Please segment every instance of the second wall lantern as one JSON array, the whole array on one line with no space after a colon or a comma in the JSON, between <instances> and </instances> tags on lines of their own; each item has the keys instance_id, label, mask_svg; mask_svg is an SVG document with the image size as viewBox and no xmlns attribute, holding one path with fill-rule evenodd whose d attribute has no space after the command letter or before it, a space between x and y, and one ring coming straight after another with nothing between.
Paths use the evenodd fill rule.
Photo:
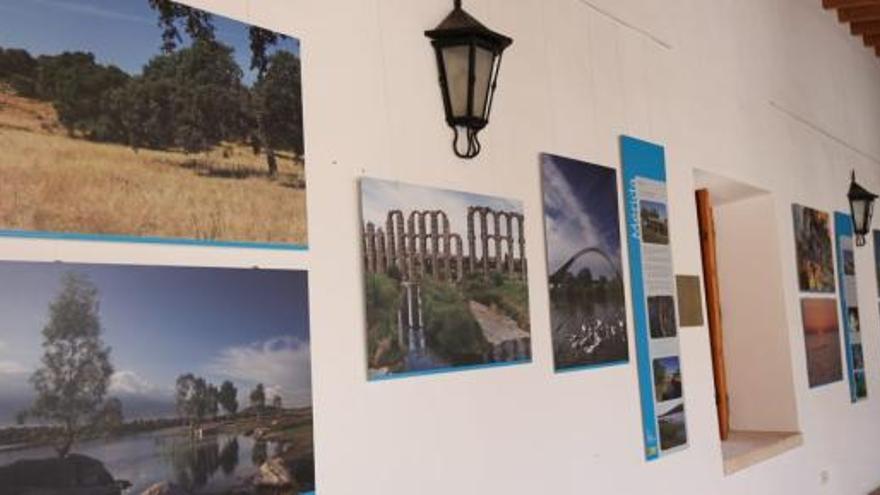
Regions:
<instances>
[{"instance_id":1,"label":"second wall lantern","mask_svg":"<svg viewBox=\"0 0 880 495\"><path fill-rule=\"evenodd\" d=\"M855 181L855 172L853 171L851 177L851 182L848 194L848 198L850 205L852 222L857 246L864 246L866 242L865 237L870 233L874 202L879 197L864 188Z\"/></svg>"},{"instance_id":2,"label":"second wall lantern","mask_svg":"<svg viewBox=\"0 0 880 495\"><path fill-rule=\"evenodd\" d=\"M436 56L447 124L454 130L453 148L457 156L469 159L479 155L481 148L478 133L488 124L503 51L512 44L513 39L489 29L461 8L461 0L455 0L454 9L438 27L424 33L432 42ZM459 143L462 135L466 141L463 145Z\"/></svg>"}]
</instances>

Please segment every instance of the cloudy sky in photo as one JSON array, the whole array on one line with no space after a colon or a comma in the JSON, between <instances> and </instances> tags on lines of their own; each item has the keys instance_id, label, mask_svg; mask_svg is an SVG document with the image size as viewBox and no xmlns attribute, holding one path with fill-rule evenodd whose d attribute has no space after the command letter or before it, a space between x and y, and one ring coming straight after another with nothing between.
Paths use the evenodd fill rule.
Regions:
<instances>
[{"instance_id":1,"label":"cloudy sky in photo","mask_svg":"<svg viewBox=\"0 0 880 495\"><path fill-rule=\"evenodd\" d=\"M231 380L238 388L240 407L247 406L249 393L257 383L264 383L270 398L278 394L289 407L311 405L310 345L306 271L296 271L35 263L0 262L0 381L0 423L8 422L22 405L34 397L28 378L39 365L41 356L42 330L48 320L48 306L58 293L62 275L69 270L85 275L98 287L103 340L112 348L111 361L115 369L109 393L122 399L128 417L139 415L138 407L152 407L139 413L148 415L173 402L174 383L179 375L191 372L219 386L224 380Z\"/></svg>"},{"instance_id":2,"label":"cloudy sky in photo","mask_svg":"<svg viewBox=\"0 0 880 495\"><path fill-rule=\"evenodd\" d=\"M81 51L93 53L99 63L113 65L131 74L138 74L149 59L158 54L162 42L157 13L150 8L147 0L0 0L0 48L25 48L33 55L53 55L68 51ZM215 35L219 41L234 48L236 60L245 73L245 83L251 83L256 77L250 70L249 25L214 14ZM277 46L299 54L299 41L290 37Z\"/></svg>"},{"instance_id":3,"label":"cloudy sky in photo","mask_svg":"<svg viewBox=\"0 0 880 495\"><path fill-rule=\"evenodd\" d=\"M616 268L620 271L620 233L616 171L613 169L553 155L542 154L542 175L547 252L549 273L553 273L579 251L589 247L598 247L615 262ZM584 255L569 270L576 275L582 268L589 268L594 277L605 276L610 278L615 275L614 270L597 255Z\"/></svg>"},{"instance_id":4,"label":"cloudy sky in photo","mask_svg":"<svg viewBox=\"0 0 880 495\"><path fill-rule=\"evenodd\" d=\"M449 219L452 232L459 233L465 242L467 234L467 212L469 206L485 206L500 211L508 211L523 213L522 203L517 200L480 195L471 193L419 186L396 182L364 178L361 181L362 217L365 223L372 222L377 226L385 227L388 212L397 209L402 210L406 218L414 210L434 210L439 209L445 211Z\"/></svg>"}]
</instances>

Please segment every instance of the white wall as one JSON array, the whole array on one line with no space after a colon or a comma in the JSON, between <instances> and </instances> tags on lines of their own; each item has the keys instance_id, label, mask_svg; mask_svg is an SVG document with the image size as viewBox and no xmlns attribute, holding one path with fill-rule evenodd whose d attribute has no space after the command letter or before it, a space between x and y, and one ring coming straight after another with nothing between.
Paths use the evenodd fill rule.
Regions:
<instances>
[{"instance_id":1,"label":"white wall","mask_svg":"<svg viewBox=\"0 0 880 495\"><path fill-rule=\"evenodd\" d=\"M0 255L7 258L310 268L318 481L320 494L579 494L583 493L776 494L859 494L880 484L876 446L880 440L880 332L869 247L857 251L870 399L850 406L844 382L810 392L807 387L794 266L789 202L796 201L827 210L844 208L848 168L855 167L866 187L880 189L880 109L880 62L813 0L593 0L465 0L466 7L477 17L516 40L505 60L492 123L484 134L485 152L475 161L454 160L442 114L431 50L421 31L435 26L452 6L449 0L187 0L197 5L301 37L303 45L311 252L303 253L0 240ZM714 407L709 347L706 329L686 329L681 333L691 448L650 465L643 460L635 365L556 376L552 369L537 153L547 151L614 166L619 165L617 137L622 132L666 144L676 272L700 273L700 258L693 199L694 166L772 190L778 199L773 218L780 235L786 312L804 447L727 478L723 476ZM355 179L363 174L523 199L526 207L534 358L532 365L367 384ZM828 470L831 480L820 486L820 470Z\"/></svg>"},{"instance_id":2,"label":"white wall","mask_svg":"<svg viewBox=\"0 0 880 495\"><path fill-rule=\"evenodd\" d=\"M783 280L776 221L766 213L775 209L775 202L770 194L763 195L714 206L714 216L718 245L717 249L719 288L722 312L723 343L730 404L730 425L733 430L800 432L793 376L791 345L784 307Z\"/></svg>"}]
</instances>

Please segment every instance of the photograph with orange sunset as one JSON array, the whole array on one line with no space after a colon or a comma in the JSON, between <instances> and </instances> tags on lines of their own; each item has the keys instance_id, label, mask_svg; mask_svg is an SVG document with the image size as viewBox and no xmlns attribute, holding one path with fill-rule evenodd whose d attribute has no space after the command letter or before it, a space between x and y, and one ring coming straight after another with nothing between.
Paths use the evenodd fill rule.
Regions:
<instances>
[{"instance_id":1,"label":"photograph with orange sunset","mask_svg":"<svg viewBox=\"0 0 880 495\"><path fill-rule=\"evenodd\" d=\"M829 298L802 298L801 304L807 360L809 386L812 388L838 381L842 379L842 367L839 329L835 299Z\"/></svg>"}]
</instances>

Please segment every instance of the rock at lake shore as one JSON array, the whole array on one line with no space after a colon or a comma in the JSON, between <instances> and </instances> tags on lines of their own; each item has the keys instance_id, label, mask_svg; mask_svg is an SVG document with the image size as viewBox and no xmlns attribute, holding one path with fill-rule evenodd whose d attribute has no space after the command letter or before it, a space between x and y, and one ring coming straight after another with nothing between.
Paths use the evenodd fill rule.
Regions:
<instances>
[{"instance_id":1,"label":"rock at lake shore","mask_svg":"<svg viewBox=\"0 0 880 495\"><path fill-rule=\"evenodd\" d=\"M63 459L56 458L33 460L21 460L0 468L0 487L9 490L2 493L27 495L31 494L48 495L121 495L120 483L116 482L100 461L83 455L72 454Z\"/></svg>"},{"instance_id":2,"label":"rock at lake shore","mask_svg":"<svg viewBox=\"0 0 880 495\"><path fill-rule=\"evenodd\" d=\"M141 495L190 495L187 491L180 487L168 481L159 483L153 485L141 493Z\"/></svg>"},{"instance_id":3,"label":"rock at lake shore","mask_svg":"<svg viewBox=\"0 0 880 495\"><path fill-rule=\"evenodd\" d=\"M259 487L278 488L296 488L296 481L282 459L280 458L274 458L260 465L259 473L254 477L253 484Z\"/></svg>"}]
</instances>

